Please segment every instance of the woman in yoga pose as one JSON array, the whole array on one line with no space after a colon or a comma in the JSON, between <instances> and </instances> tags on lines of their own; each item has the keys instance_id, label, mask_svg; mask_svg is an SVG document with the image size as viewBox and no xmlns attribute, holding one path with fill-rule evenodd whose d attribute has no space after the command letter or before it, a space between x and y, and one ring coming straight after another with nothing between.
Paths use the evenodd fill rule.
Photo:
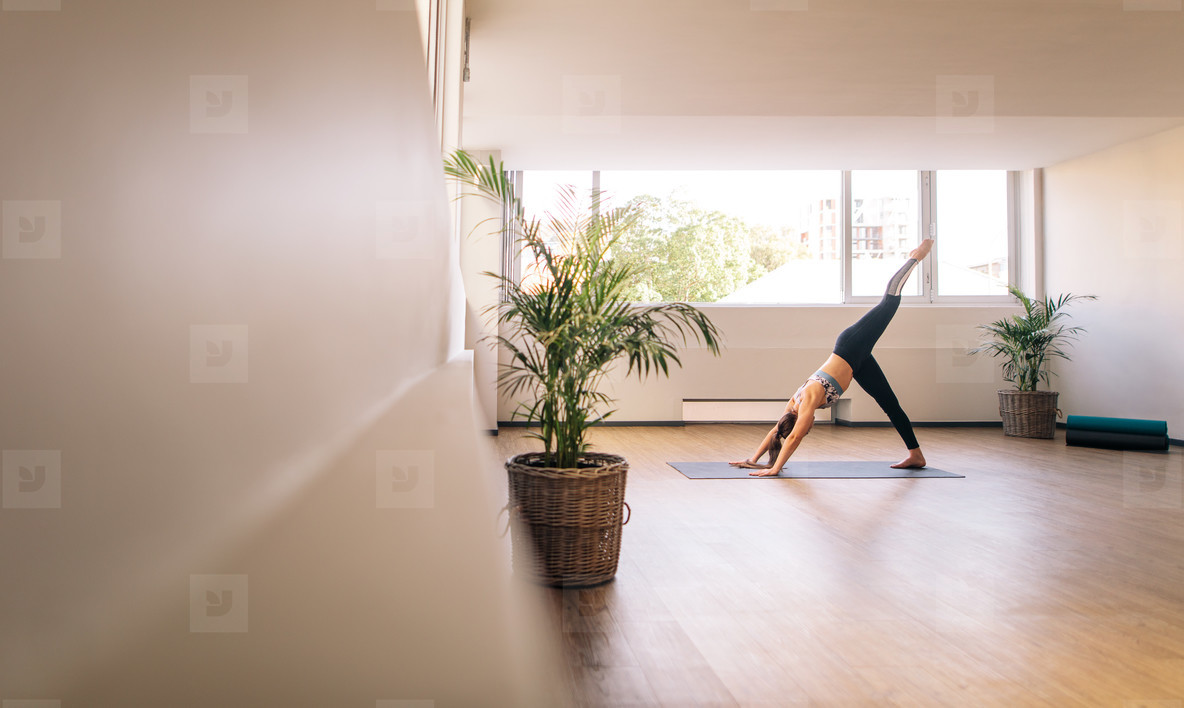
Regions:
<instances>
[{"instance_id":1,"label":"woman in yoga pose","mask_svg":"<svg viewBox=\"0 0 1184 708\"><path fill-rule=\"evenodd\" d=\"M890 467L897 468L922 468L926 463L908 418L901 407L884 374L871 354L873 347L888 325L899 306L903 285L916 265L927 256L933 245L933 239L926 239L909 254L909 259L891 279L881 302L838 336L832 353L816 373L810 376L789 401L781 418L769 432L751 458L729 463L734 466L757 470L749 474L756 476L774 476L778 474L813 425L815 410L833 406L855 380L881 406L908 448L908 457ZM757 461L765 452L769 452L769 464L761 465Z\"/></svg>"}]
</instances>

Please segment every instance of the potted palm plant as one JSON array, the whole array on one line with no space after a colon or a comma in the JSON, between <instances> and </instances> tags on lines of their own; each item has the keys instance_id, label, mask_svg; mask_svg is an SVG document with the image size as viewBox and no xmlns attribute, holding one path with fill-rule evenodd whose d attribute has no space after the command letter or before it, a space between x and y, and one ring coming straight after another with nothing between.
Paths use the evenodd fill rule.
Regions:
<instances>
[{"instance_id":1,"label":"potted palm plant","mask_svg":"<svg viewBox=\"0 0 1184 708\"><path fill-rule=\"evenodd\" d=\"M1056 298L1032 299L1015 286L1009 286L1009 291L1023 307L1025 313L978 326L987 336L984 344L971 350L972 354L985 353L1002 358L1003 376L1015 389L998 391L999 405L1005 435L1036 438L1053 438L1055 429L1058 392L1036 390L1040 382L1049 383L1051 373L1049 365L1054 358L1071 360L1063 347L1085 330L1080 327L1068 327L1062 321L1069 316L1064 309L1071 303L1080 300L1095 300L1096 296L1064 294Z\"/></svg>"},{"instance_id":2,"label":"potted palm plant","mask_svg":"<svg viewBox=\"0 0 1184 708\"><path fill-rule=\"evenodd\" d=\"M520 280L504 273L487 273L499 281L504 295L495 310L499 333L491 338L504 354L497 382L502 391L519 401L513 415L536 427L530 434L542 443L542 451L517 455L505 463L509 477L509 511L518 523L513 542L514 567L546 585L584 586L602 583L615 576L626 507L624 499L627 462L622 457L589 450L588 428L609 418L613 401L600 388L614 365L627 364L627 375L669 374L670 365L682 366L676 348L694 338L719 355L719 332L706 315L686 303L632 304L624 293L634 271L613 257L613 246L639 216L633 207L611 208L597 191L585 196L573 188L560 188L556 208L541 218L526 218L512 183L499 163L481 164L459 149L445 159L446 173L474 194L501 204L506 223L533 264L531 276Z\"/></svg>"}]
</instances>

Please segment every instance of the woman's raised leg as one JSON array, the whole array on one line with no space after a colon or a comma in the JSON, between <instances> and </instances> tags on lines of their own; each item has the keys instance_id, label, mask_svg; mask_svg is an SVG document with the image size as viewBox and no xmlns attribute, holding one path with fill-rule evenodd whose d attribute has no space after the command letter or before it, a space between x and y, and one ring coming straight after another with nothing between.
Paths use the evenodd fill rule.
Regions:
<instances>
[{"instance_id":1,"label":"woman's raised leg","mask_svg":"<svg viewBox=\"0 0 1184 708\"><path fill-rule=\"evenodd\" d=\"M845 360L854 369L858 369L862 361L871 355L872 349L892 319L898 308L901 300L900 294L904 284L915 267L930 251L933 245L933 239L926 239L909 254L910 258L889 281L885 294L879 303L860 318L857 322L846 329L837 337L833 352Z\"/></svg>"}]
</instances>

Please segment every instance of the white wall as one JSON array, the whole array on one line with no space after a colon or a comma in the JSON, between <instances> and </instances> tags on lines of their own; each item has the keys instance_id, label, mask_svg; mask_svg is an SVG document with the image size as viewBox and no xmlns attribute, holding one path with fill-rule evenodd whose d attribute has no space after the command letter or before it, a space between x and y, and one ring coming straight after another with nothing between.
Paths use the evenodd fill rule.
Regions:
<instances>
[{"instance_id":1,"label":"white wall","mask_svg":"<svg viewBox=\"0 0 1184 708\"><path fill-rule=\"evenodd\" d=\"M787 399L830 354L836 335L865 312L869 306L773 307L703 306L723 334L726 348L718 359L702 348L689 348L682 353L684 368L673 370L669 379L651 377L643 382L618 375L613 378L607 391L619 400L613 421L682 421L682 399ZM1003 386L997 367L990 359L966 355L977 339L975 325L1012 313L1012 307L962 307L903 305L874 352L909 416L917 422L998 421L996 390ZM888 420L872 399L855 386L843 397L851 402L847 419L858 422ZM498 419L508 421L515 405L503 396Z\"/></svg>"},{"instance_id":2,"label":"white wall","mask_svg":"<svg viewBox=\"0 0 1184 708\"><path fill-rule=\"evenodd\" d=\"M1184 238L1184 129L1175 129L1045 169L1045 249L1047 289L1052 295L1067 292L1096 295L1101 299L1073 306L1074 320L1088 330L1074 351L1072 363L1059 363L1057 386L1062 392L1061 408L1071 414L1116 416L1167 420L1172 438L1184 438L1184 380L1178 367L1184 344L1180 304L1184 299Z\"/></svg>"},{"instance_id":3,"label":"white wall","mask_svg":"<svg viewBox=\"0 0 1184 708\"><path fill-rule=\"evenodd\" d=\"M499 499L482 484L493 472L474 432L470 369L445 363L451 282L445 194L415 12L402 0L298 0L178 2L111 0L37 11L0 10L0 176L4 252L0 262L0 447L5 453L0 505L0 608L0 699L39 698L71 705L374 705L380 699L437 698L442 704L545 705L546 645L512 614L506 551L491 537ZM232 575L233 621L228 633L190 631L211 617L200 582ZM407 490L392 487L396 467L420 470Z\"/></svg>"},{"instance_id":4,"label":"white wall","mask_svg":"<svg viewBox=\"0 0 1184 708\"><path fill-rule=\"evenodd\" d=\"M496 431L498 425L497 368L497 348L491 337L497 332L495 308L500 295L499 281L485 273L499 273L501 265L503 235L500 231L503 224L500 204L468 189L466 195L458 202L460 251L460 265L466 297L466 319L465 346L472 351L475 389L480 424L486 431ZM476 150L469 153L483 165L491 159L500 163L500 152ZM455 190L457 185L451 184L450 189Z\"/></svg>"}]
</instances>

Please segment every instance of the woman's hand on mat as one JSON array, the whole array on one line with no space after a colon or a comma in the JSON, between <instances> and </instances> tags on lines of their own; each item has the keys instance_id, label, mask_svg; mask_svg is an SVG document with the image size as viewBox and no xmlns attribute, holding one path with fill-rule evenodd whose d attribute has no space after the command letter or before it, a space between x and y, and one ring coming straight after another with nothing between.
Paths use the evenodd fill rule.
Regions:
<instances>
[{"instance_id":1,"label":"woman's hand on mat","mask_svg":"<svg viewBox=\"0 0 1184 708\"><path fill-rule=\"evenodd\" d=\"M746 459L741 461L734 461L729 463L730 465L741 468L755 470L754 472L750 472L750 476L776 476L780 470L773 470L771 465L762 465Z\"/></svg>"},{"instance_id":2,"label":"woman's hand on mat","mask_svg":"<svg viewBox=\"0 0 1184 708\"><path fill-rule=\"evenodd\" d=\"M773 469L771 465L767 466L759 466L752 468L757 471L749 472L749 476L776 476L780 473L780 469Z\"/></svg>"}]
</instances>

